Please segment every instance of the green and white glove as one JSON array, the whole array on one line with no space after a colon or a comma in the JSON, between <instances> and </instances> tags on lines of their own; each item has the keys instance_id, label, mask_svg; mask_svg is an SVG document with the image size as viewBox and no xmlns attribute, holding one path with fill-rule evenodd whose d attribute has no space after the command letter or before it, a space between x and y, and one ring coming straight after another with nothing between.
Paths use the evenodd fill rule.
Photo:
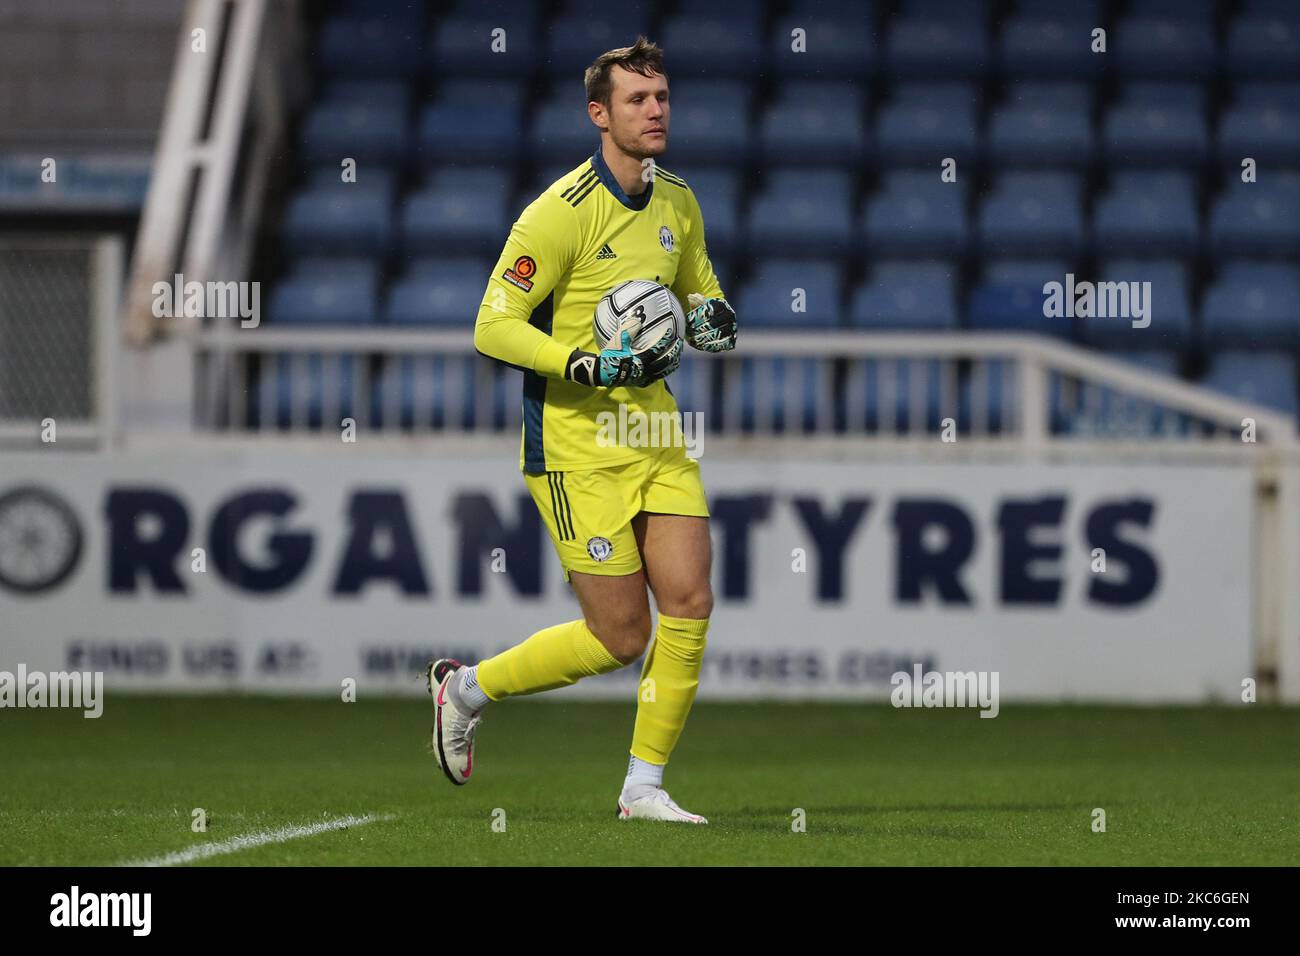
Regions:
<instances>
[{"instance_id":1,"label":"green and white glove","mask_svg":"<svg viewBox=\"0 0 1300 956\"><path fill-rule=\"evenodd\" d=\"M644 377L645 371L641 357L631 350L631 333L625 329L620 333L620 348L605 348L597 355L577 348L571 353L565 367L565 378L583 385L595 387L611 387L639 384Z\"/></svg>"},{"instance_id":2,"label":"green and white glove","mask_svg":"<svg viewBox=\"0 0 1300 956\"><path fill-rule=\"evenodd\" d=\"M686 337L691 346L704 352L719 352L735 349L737 336L737 322L735 312L725 300L705 297L698 293L689 293L688 298L689 311L686 317Z\"/></svg>"},{"instance_id":3,"label":"green and white glove","mask_svg":"<svg viewBox=\"0 0 1300 956\"><path fill-rule=\"evenodd\" d=\"M643 374L639 381L631 383L640 386L646 386L669 375L679 367L683 349L683 342L670 326L656 344L635 354L643 364Z\"/></svg>"}]
</instances>

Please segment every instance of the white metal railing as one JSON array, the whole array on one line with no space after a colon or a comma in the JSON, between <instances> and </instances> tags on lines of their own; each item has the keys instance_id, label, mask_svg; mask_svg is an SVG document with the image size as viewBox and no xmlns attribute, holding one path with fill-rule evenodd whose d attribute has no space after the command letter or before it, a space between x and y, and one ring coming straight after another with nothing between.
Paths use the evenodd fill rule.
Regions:
<instances>
[{"instance_id":1,"label":"white metal railing","mask_svg":"<svg viewBox=\"0 0 1300 956\"><path fill-rule=\"evenodd\" d=\"M782 332L745 331L738 352L713 357L691 352L669 382L683 410L703 412L707 428L725 434L863 435L934 440L943 430L1035 448L1072 440L1161 437L1195 444L1242 442L1243 419L1253 420L1257 444L1295 445L1296 423L1288 416L1053 339L1029 335L959 332L937 334L820 332L812 337ZM199 428L243 431L332 421L346 409L361 428L383 431L435 428L448 431L502 430L519 427L519 377L503 375L499 365L475 353L470 330L261 328L210 330L195 335L199 394L216 396L197 411ZM1115 428L1096 428L1112 406ZM223 353L233 357L229 363L211 361ZM406 362L407 372L393 372L398 362Z\"/></svg>"}]
</instances>

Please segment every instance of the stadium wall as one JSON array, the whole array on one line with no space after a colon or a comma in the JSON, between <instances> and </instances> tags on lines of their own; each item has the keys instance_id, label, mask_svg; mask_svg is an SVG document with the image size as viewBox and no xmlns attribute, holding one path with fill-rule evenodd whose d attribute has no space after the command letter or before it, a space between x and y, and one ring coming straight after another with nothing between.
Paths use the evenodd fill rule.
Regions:
<instances>
[{"instance_id":1,"label":"stadium wall","mask_svg":"<svg viewBox=\"0 0 1300 956\"><path fill-rule=\"evenodd\" d=\"M1258 472L1245 457L1133 463L1020 455L957 463L855 460L831 453L783 458L717 451L701 460L714 517L716 610L701 688L701 698L884 699L893 673L919 663L927 670L997 672L1004 700L1238 701L1246 677L1296 700L1300 611L1295 587L1300 528L1296 467L1287 465L1262 496ZM358 694L420 693L419 667L433 654L484 657L578 612L532 502L500 441L446 455L427 443L373 450L258 444L82 455L7 455L0 476L0 529L12 515L36 516L45 542L34 550L0 534L0 668L104 670L109 689L337 694L346 678L356 679ZM634 667L566 689L562 698L627 695L640 672Z\"/></svg>"}]
</instances>

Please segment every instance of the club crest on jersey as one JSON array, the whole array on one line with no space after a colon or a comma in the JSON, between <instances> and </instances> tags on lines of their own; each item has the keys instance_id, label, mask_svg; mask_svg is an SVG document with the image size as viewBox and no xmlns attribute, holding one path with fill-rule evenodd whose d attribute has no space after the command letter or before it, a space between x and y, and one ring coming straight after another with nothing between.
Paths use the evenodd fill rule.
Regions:
<instances>
[{"instance_id":1,"label":"club crest on jersey","mask_svg":"<svg viewBox=\"0 0 1300 956\"><path fill-rule=\"evenodd\" d=\"M591 537L587 543L587 550L592 559L598 562L605 562L612 554L613 548L612 544L607 538L601 537Z\"/></svg>"},{"instance_id":2,"label":"club crest on jersey","mask_svg":"<svg viewBox=\"0 0 1300 956\"><path fill-rule=\"evenodd\" d=\"M659 239L661 244L666 251L672 253L674 245L674 238L670 229L666 225L661 227L659 234Z\"/></svg>"},{"instance_id":3,"label":"club crest on jersey","mask_svg":"<svg viewBox=\"0 0 1300 956\"><path fill-rule=\"evenodd\" d=\"M506 269L502 275L505 280L526 292L531 291L533 284L531 278L537 271L535 260L529 256L519 256L512 267Z\"/></svg>"}]
</instances>

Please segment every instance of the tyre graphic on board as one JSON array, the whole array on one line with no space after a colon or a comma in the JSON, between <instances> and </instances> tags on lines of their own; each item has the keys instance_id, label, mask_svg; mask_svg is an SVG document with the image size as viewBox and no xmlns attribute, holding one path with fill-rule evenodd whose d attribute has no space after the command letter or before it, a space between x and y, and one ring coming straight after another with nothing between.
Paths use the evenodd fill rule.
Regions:
<instances>
[{"instance_id":1,"label":"tyre graphic on board","mask_svg":"<svg viewBox=\"0 0 1300 956\"><path fill-rule=\"evenodd\" d=\"M0 587L23 594L35 594L56 587L76 568L82 550L82 532L75 513L62 498L37 486L22 486L0 494Z\"/></svg>"}]
</instances>

